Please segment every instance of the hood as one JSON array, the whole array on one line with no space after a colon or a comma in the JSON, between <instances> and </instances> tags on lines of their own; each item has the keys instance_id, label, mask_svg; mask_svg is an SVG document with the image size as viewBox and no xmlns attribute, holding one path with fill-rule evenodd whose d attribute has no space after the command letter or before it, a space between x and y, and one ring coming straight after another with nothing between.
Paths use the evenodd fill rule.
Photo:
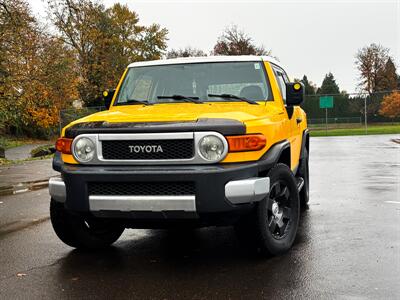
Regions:
<instances>
[{"instance_id":1,"label":"hood","mask_svg":"<svg viewBox=\"0 0 400 300\"><path fill-rule=\"evenodd\" d=\"M117 122L149 122L192 121L205 118L218 118L233 119L242 122L264 118L268 115L268 112L276 107L264 103L257 105L240 102L213 102L204 104L186 103L178 103L147 105L136 105L114 106L109 110L93 114L78 120L72 123L105 121L110 123Z\"/></svg>"}]
</instances>

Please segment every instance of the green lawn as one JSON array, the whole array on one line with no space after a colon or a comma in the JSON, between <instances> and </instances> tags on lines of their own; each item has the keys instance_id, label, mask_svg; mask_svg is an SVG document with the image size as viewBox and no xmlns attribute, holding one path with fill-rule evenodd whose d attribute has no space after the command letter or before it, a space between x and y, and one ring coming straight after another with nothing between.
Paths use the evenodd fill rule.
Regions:
<instances>
[{"instance_id":1,"label":"green lawn","mask_svg":"<svg viewBox=\"0 0 400 300\"><path fill-rule=\"evenodd\" d=\"M0 147L7 149L20 146L27 143L22 139L14 138L7 136L0 136Z\"/></svg>"},{"instance_id":2,"label":"green lawn","mask_svg":"<svg viewBox=\"0 0 400 300\"><path fill-rule=\"evenodd\" d=\"M365 135L365 127L357 127L356 128L352 128L328 129L327 133L324 129L319 128L317 129L310 129L310 135L314 137L323 136L338 136L361 135ZM368 126L368 135L385 134L400 134L400 124L393 124L395 125L387 124L372 124Z\"/></svg>"},{"instance_id":3,"label":"green lawn","mask_svg":"<svg viewBox=\"0 0 400 300\"><path fill-rule=\"evenodd\" d=\"M28 144L43 143L47 142L49 141L25 137L15 137L6 135L2 135L1 137L0 135L0 147L2 147L6 149L8 149Z\"/></svg>"}]
</instances>

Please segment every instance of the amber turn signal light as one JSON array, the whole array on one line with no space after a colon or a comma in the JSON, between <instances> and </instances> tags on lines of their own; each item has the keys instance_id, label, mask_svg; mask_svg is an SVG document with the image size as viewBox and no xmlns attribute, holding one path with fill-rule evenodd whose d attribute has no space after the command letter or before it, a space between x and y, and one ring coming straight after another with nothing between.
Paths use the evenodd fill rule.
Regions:
<instances>
[{"instance_id":1,"label":"amber turn signal light","mask_svg":"<svg viewBox=\"0 0 400 300\"><path fill-rule=\"evenodd\" d=\"M65 154L71 154L71 147L73 139L63 138L58 138L55 146L57 151L58 151Z\"/></svg>"},{"instance_id":2,"label":"amber turn signal light","mask_svg":"<svg viewBox=\"0 0 400 300\"><path fill-rule=\"evenodd\" d=\"M266 139L264 135L260 134L249 134L251 135L231 136L226 137L228 142L229 148L229 152L255 151L259 150L265 147L266 143Z\"/></svg>"}]
</instances>

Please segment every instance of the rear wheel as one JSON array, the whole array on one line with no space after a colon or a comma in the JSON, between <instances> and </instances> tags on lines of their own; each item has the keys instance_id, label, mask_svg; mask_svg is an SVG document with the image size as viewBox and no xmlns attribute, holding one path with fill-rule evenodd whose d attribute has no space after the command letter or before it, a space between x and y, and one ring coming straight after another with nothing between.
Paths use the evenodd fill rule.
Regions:
<instances>
[{"instance_id":1,"label":"rear wheel","mask_svg":"<svg viewBox=\"0 0 400 300\"><path fill-rule=\"evenodd\" d=\"M57 236L66 244L75 248L82 248L93 249L104 248L111 245L120 237L124 230L124 228L113 222L108 220L91 217L85 217L73 214L64 209L64 205L55 201L54 199L51 199L50 208L50 217L53 228Z\"/></svg>"},{"instance_id":2,"label":"rear wheel","mask_svg":"<svg viewBox=\"0 0 400 300\"><path fill-rule=\"evenodd\" d=\"M300 199L300 204L302 208L306 208L308 207L309 197L309 157L307 149L304 149L304 157L301 161L299 168L298 175L303 178L304 182L303 186L299 193Z\"/></svg>"}]
</instances>

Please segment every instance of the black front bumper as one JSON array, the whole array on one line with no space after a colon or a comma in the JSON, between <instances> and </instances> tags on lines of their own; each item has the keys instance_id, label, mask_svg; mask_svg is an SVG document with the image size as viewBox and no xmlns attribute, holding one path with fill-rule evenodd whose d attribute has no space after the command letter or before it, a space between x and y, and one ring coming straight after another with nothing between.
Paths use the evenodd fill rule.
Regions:
<instances>
[{"instance_id":1,"label":"black front bumper","mask_svg":"<svg viewBox=\"0 0 400 300\"><path fill-rule=\"evenodd\" d=\"M82 212L89 212L89 192L88 187L89 183L117 183L126 182L130 183L141 182L193 182L195 186L196 208L197 213L213 213L234 211L243 209L245 205L232 205L225 197L225 186L227 182L235 180L245 179L258 176L259 172L259 163L244 163L239 164L234 164L214 166L209 166L205 165L199 166L103 166L80 166L61 164L61 174L66 187L66 196L65 207L70 210Z\"/></svg>"},{"instance_id":2,"label":"black front bumper","mask_svg":"<svg viewBox=\"0 0 400 300\"><path fill-rule=\"evenodd\" d=\"M57 152L53 162L53 168L60 173L65 185L66 196L64 205L66 209L82 214L91 213L103 217L111 217L137 219L168 219L199 218L212 215L219 216L238 215L248 212L254 207L254 203L232 204L225 196L225 186L228 182L232 181L264 176L268 170L276 164L282 150L288 143L283 142L273 146L259 161L253 162L212 165L130 166L91 166L64 164ZM89 205L89 184L94 183L136 183L139 182L171 182L175 183L190 182L195 184L195 213L175 212L123 212L111 211L91 212Z\"/></svg>"}]
</instances>

